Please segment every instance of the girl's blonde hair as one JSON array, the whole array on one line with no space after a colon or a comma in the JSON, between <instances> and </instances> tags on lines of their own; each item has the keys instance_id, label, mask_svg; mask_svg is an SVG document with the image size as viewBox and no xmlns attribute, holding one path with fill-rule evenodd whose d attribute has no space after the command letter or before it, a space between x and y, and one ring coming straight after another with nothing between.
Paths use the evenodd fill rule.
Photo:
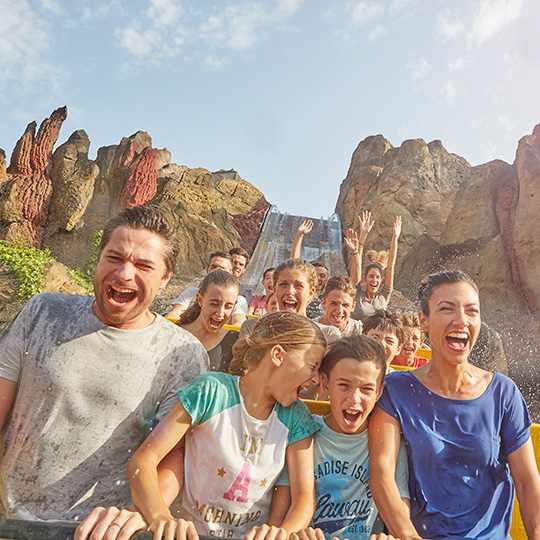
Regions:
<instances>
[{"instance_id":1,"label":"girl's blonde hair","mask_svg":"<svg viewBox=\"0 0 540 540\"><path fill-rule=\"evenodd\" d=\"M283 261L274 271L273 279L274 287L274 291L276 288L280 273L286 270L299 270L306 275L310 289L316 288L318 284L318 276L315 267L311 263L299 258L293 258Z\"/></svg>"},{"instance_id":2,"label":"girl's blonde hair","mask_svg":"<svg viewBox=\"0 0 540 540\"><path fill-rule=\"evenodd\" d=\"M239 288L239 283L235 276L221 269L216 269L206 275L200 285L198 292L201 296L204 296L211 285L215 285L224 289L235 288L238 292ZM182 313L176 323L178 325L188 324L196 320L200 314L201 308L196 297L195 298L186 311Z\"/></svg>"},{"instance_id":3,"label":"girl's blonde hair","mask_svg":"<svg viewBox=\"0 0 540 540\"><path fill-rule=\"evenodd\" d=\"M305 349L311 345L320 345L326 348L326 341L321 330L316 324L306 317L292 312L275 312L266 315L259 320L250 335L243 339L238 340L233 347L233 358L229 367L229 372L234 375L243 375L249 369L257 366L266 353L276 345L280 345L286 352Z\"/></svg>"}]
</instances>

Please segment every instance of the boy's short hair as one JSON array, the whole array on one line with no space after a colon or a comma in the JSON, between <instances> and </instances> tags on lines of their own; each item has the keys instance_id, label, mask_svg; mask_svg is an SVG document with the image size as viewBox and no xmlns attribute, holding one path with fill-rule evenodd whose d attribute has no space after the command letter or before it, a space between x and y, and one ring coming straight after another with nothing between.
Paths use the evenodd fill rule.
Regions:
<instances>
[{"instance_id":1,"label":"boy's short hair","mask_svg":"<svg viewBox=\"0 0 540 540\"><path fill-rule=\"evenodd\" d=\"M324 294L324 298L333 290L338 290L350 295L354 301L356 294L356 288L353 284L349 277L343 276L335 276L329 279L325 287Z\"/></svg>"},{"instance_id":2,"label":"boy's short hair","mask_svg":"<svg viewBox=\"0 0 540 540\"><path fill-rule=\"evenodd\" d=\"M247 251L241 247L234 247L229 250L229 255L230 253L231 257L234 255L243 256L246 260L246 265L250 262L250 257Z\"/></svg>"},{"instance_id":3,"label":"boy's short hair","mask_svg":"<svg viewBox=\"0 0 540 540\"><path fill-rule=\"evenodd\" d=\"M387 361L385 349L378 341L370 337L363 335L354 335L342 338L333 344L329 351L324 356L319 370L329 378L332 370L339 361L346 358L350 358L361 362L372 361L381 372L380 380L378 382L379 387L383 382L387 367Z\"/></svg>"},{"instance_id":4,"label":"boy's short hair","mask_svg":"<svg viewBox=\"0 0 540 540\"><path fill-rule=\"evenodd\" d=\"M378 329L396 335L400 346L405 342L405 334L401 318L398 314L383 310L377 310L374 314L363 320L363 326L362 333L366 335L372 330Z\"/></svg>"},{"instance_id":5,"label":"boy's short hair","mask_svg":"<svg viewBox=\"0 0 540 540\"><path fill-rule=\"evenodd\" d=\"M233 258L232 260L232 255L227 252L223 251L216 251L211 254L208 260L207 268L211 263L214 258L223 258L229 260L232 265Z\"/></svg>"},{"instance_id":6,"label":"boy's short hair","mask_svg":"<svg viewBox=\"0 0 540 540\"><path fill-rule=\"evenodd\" d=\"M268 273L274 271L275 269L275 267L270 267L266 269L263 274L263 280L265 279Z\"/></svg>"},{"instance_id":7,"label":"boy's short hair","mask_svg":"<svg viewBox=\"0 0 540 540\"><path fill-rule=\"evenodd\" d=\"M417 313L413 311L406 311L401 315L401 320L403 327L408 327L418 329L420 332L422 341L425 337L425 333L421 328L419 318Z\"/></svg>"}]
</instances>

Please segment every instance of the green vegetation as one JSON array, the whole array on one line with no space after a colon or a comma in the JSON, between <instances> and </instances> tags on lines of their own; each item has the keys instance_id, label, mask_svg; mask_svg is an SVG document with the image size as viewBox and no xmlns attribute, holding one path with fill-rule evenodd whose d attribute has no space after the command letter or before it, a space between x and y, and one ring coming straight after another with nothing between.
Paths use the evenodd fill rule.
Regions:
<instances>
[{"instance_id":1,"label":"green vegetation","mask_svg":"<svg viewBox=\"0 0 540 540\"><path fill-rule=\"evenodd\" d=\"M2 240L0 243L0 263L11 266L19 282L19 287L17 296L17 300L27 300L38 293L43 292L44 270L44 266L51 261L50 251L37 249L31 245L20 243L14 243Z\"/></svg>"},{"instance_id":2,"label":"green vegetation","mask_svg":"<svg viewBox=\"0 0 540 540\"><path fill-rule=\"evenodd\" d=\"M81 268L76 271L79 277L86 282L90 284L90 289L93 293L93 280L95 271L97 264L97 259L98 247L101 241L103 233L103 230L99 230L94 234L93 247L92 252L84 263Z\"/></svg>"},{"instance_id":3,"label":"green vegetation","mask_svg":"<svg viewBox=\"0 0 540 540\"><path fill-rule=\"evenodd\" d=\"M19 283L19 287L16 299L24 301L29 299L36 294L43 292L44 276L44 268L47 263L52 262L57 262L52 258L49 249L42 250L38 249L31 245L18 242L9 242L4 240L0 240L0 264L8 265L12 268ZM79 270L73 270L68 268L68 272L73 283L77 283L92 292L92 279L87 279L86 274Z\"/></svg>"}]
</instances>

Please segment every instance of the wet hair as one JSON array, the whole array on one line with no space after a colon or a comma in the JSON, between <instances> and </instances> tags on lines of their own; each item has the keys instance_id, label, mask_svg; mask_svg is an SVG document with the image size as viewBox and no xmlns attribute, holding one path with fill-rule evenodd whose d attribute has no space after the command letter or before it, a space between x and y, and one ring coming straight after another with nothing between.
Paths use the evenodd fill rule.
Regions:
<instances>
[{"instance_id":1,"label":"wet hair","mask_svg":"<svg viewBox=\"0 0 540 540\"><path fill-rule=\"evenodd\" d=\"M420 311L426 315L429 315L429 301L433 293L434 289L441 285L459 283L466 283L472 286L478 295L478 287L472 278L462 271L446 271L428 275L420 284L418 296Z\"/></svg>"},{"instance_id":2,"label":"wet hair","mask_svg":"<svg viewBox=\"0 0 540 540\"><path fill-rule=\"evenodd\" d=\"M373 362L380 371L380 376L378 381L378 385L382 384L387 370L387 361L385 349L378 341L370 337L363 335L354 335L342 338L333 344L328 352L326 353L321 362L320 371L329 377L332 370L339 361L346 358L351 358L360 362L365 362L369 361Z\"/></svg>"},{"instance_id":3,"label":"wet hair","mask_svg":"<svg viewBox=\"0 0 540 540\"><path fill-rule=\"evenodd\" d=\"M275 271L275 267L270 267L265 270L263 274L263 278L262 279L264 280L269 272Z\"/></svg>"},{"instance_id":4,"label":"wet hair","mask_svg":"<svg viewBox=\"0 0 540 540\"><path fill-rule=\"evenodd\" d=\"M216 251L211 254L208 261L207 268L211 263L214 258L222 258L226 259L230 261L232 266L233 261L232 256L230 253L223 251Z\"/></svg>"},{"instance_id":5,"label":"wet hair","mask_svg":"<svg viewBox=\"0 0 540 540\"><path fill-rule=\"evenodd\" d=\"M334 290L338 290L343 292L351 296L354 302L356 295L356 288L353 284L349 277L343 276L334 276L328 280L324 292L324 297L326 297L330 292Z\"/></svg>"},{"instance_id":6,"label":"wet hair","mask_svg":"<svg viewBox=\"0 0 540 540\"><path fill-rule=\"evenodd\" d=\"M316 288L318 283L318 277L315 268L311 263L299 258L292 258L284 261L275 269L273 279L274 289L276 289L278 280L280 273L286 270L298 270L305 273L308 283L310 289Z\"/></svg>"},{"instance_id":7,"label":"wet hair","mask_svg":"<svg viewBox=\"0 0 540 540\"><path fill-rule=\"evenodd\" d=\"M407 311L401 314L401 320L403 327L408 327L417 329L420 331L420 335L422 340L425 338L425 334L421 328L418 315L415 311Z\"/></svg>"},{"instance_id":8,"label":"wet hair","mask_svg":"<svg viewBox=\"0 0 540 540\"><path fill-rule=\"evenodd\" d=\"M311 345L320 345L326 349L326 341L320 328L313 322L305 316L290 312L274 312L266 315L259 320L250 335L243 339L239 339L233 347L233 358L229 367L229 372L234 375L243 375L249 369L257 366L261 360L270 349L276 345L280 345L286 352L306 349Z\"/></svg>"},{"instance_id":9,"label":"wet hair","mask_svg":"<svg viewBox=\"0 0 540 540\"><path fill-rule=\"evenodd\" d=\"M172 224L161 211L155 208L147 206L138 206L121 211L117 216L109 220L104 227L102 237L98 249L98 260L109 241L113 233L117 228L122 227L137 230L147 230L156 234L162 238L164 242L164 260L167 274L174 272L180 249L180 243L175 230Z\"/></svg>"},{"instance_id":10,"label":"wet hair","mask_svg":"<svg viewBox=\"0 0 540 540\"><path fill-rule=\"evenodd\" d=\"M404 343L405 339L405 334L402 323L401 318L398 314L382 310L377 310L374 314L363 320L363 326L362 333L367 335L369 331L377 329L393 334L396 336L400 345Z\"/></svg>"},{"instance_id":11,"label":"wet hair","mask_svg":"<svg viewBox=\"0 0 540 540\"><path fill-rule=\"evenodd\" d=\"M371 269L378 269L382 277L383 273L383 269L382 266L378 263L371 263L367 265L364 271L364 278L367 277L368 274Z\"/></svg>"},{"instance_id":12,"label":"wet hair","mask_svg":"<svg viewBox=\"0 0 540 540\"><path fill-rule=\"evenodd\" d=\"M223 289L234 288L239 291L239 283L235 276L221 269L215 269L206 275L199 287L198 292L203 298L210 286L215 285ZM181 314L176 323L178 325L188 324L196 320L199 316L201 312L201 308L196 297L195 299L186 310Z\"/></svg>"},{"instance_id":13,"label":"wet hair","mask_svg":"<svg viewBox=\"0 0 540 540\"><path fill-rule=\"evenodd\" d=\"M246 261L246 267L250 260L250 257L247 251L241 247L234 247L236 248L232 248L228 251L231 256L236 255L245 257Z\"/></svg>"}]
</instances>

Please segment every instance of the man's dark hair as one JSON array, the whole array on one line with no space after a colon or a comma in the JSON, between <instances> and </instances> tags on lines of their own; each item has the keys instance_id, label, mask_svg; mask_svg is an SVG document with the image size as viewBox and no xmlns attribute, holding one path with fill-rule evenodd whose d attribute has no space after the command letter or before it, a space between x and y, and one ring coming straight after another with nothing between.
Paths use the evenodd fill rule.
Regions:
<instances>
[{"instance_id":1,"label":"man's dark hair","mask_svg":"<svg viewBox=\"0 0 540 540\"><path fill-rule=\"evenodd\" d=\"M104 249L109 242L113 233L117 228L122 227L138 230L147 230L153 232L161 237L164 242L164 260L166 267L166 273L174 272L180 248L180 243L173 225L161 211L155 208L147 206L138 206L121 211L117 216L110 219L104 227L102 237L98 249L98 258L100 257Z\"/></svg>"},{"instance_id":2,"label":"man's dark hair","mask_svg":"<svg viewBox=\"0 0 540 540\"><path fill-rule=\"evenodd\" d=\"M237 255L245 257L246 261L246 267L250 260L250 257L247 251L241 247L236 247L229 250L229 254L232 256Z\"/></svg>"},{"instance_id":3,"label":"man's dark hair","mask_svg":"<svg viewBox=\"0 0 540 540\"><path fill-rule=\"evenodd\" d=\"M325 268L328 272L328 267L323 263L319 261L314 261L310 263L315 267L320 267Z\"/></svg>"},{"instance_id":4,"label":"man's dark hair","mask_svg":"<svg viewBox=\"0 0 540 540\"><path fill-rule=\"evenodd\" d=\"M386 372L386 354L382 345L374 339L364 335L354 335L342 338L333 344L322 360L320 370L323 373L329 378L332 370L339 361L346 358L356 360L359 362L365 362L369 361L373 362L380 371L380 375L378 381L379 385L383 383Z\"/></svg>"},{"instance_id":5,"label":"man's dark hair","mask_svg":"<svg viewBox=\"0 0 540 540\"><path fill-rule=\"evenodd\" d=\"M230 261L232 266L233 259L232 261L232 255L224 251L216 251L211 254L208 260L207 268L210 265L212 260L217 257L226 259Z\"/></svg>"}]
</instances>

